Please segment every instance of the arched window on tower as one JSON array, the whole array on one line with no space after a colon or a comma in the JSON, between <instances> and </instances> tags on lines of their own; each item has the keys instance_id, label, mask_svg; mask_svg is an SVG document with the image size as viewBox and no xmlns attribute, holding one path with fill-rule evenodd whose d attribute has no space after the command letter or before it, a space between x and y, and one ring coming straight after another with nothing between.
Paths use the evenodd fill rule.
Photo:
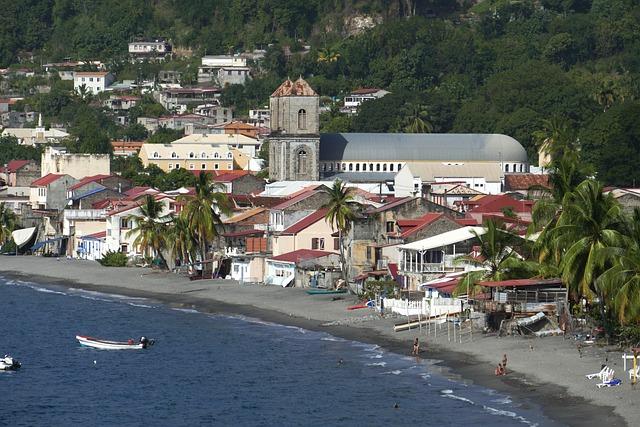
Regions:
<instances>
[{"instance_id":1,"label":"arched window on tower","mask_svg":"<svg viewBox=\"0 0 640 427\"><path fill-rule=\"evenodd\" d=\"M296 173L299 174L306 174L307 172L307 152L303 149L302 149L297 152L296 159Z\"/></svg>"},{"instance_id":2,"label":"arched window on tower","mask_svg":"<svg viewBox=\"0 0 640 427\"><path fill-rule=\"evenodd\" d=\"M505 172L509 172L509 164L506 164L505 167Z\"/></svg>"},{"instance_id":3,"label":"arched window on tower","mask_svg":"<svg viewBox=\"0 0 640 427\"><path fill-rule=\"evenodd\" d=\"M306 129L307 125L306 124L306 110L302 109L301 108L298 112L298 129Z\"/></svg>"}]
</instances>

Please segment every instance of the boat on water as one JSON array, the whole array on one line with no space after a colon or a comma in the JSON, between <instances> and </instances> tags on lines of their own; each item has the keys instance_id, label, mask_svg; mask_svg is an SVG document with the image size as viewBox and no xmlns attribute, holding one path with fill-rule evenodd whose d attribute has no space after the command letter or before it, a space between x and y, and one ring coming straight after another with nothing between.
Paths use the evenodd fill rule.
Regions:
<instances>
[{"instance_id":1,"label":"boat on water","mask_svg":"<svg viewBox=\"0 0 640 427\"><path fill-rule=\"evenodd\" d=\"M310 295L320 295L339 294L343 294L347 292L347 288L339 289L325 289L317 288L315 289L310 289L305 292Z\"/></svg>"},{"instance_id":2,"label":"boat on water","mask_svg":"<svg viewBox=\"0 0 640 427\"><path fill-rule=\"evenodd\" d=\"M21 367L21 363L12 357L8 355L6 355L1 359L0 360L0 371L14 371L20 368Z\"/></svg>"},{"instance_id":3,"label":"boat on water","mask_svg":"<svg viewBox=\"0 0 640 427\"><path fill-rule=\"evenodd\" d=\"M90 347L100 349L112 350L131 349L135 350L140 349L145 349L154 344L155 340L150 340L145 337L141 337L139 341L131 339L127 341L112 341L99 339L87 336L81 336L77 335L76 338L82 346Z\"/></svg>"}]
</instances>

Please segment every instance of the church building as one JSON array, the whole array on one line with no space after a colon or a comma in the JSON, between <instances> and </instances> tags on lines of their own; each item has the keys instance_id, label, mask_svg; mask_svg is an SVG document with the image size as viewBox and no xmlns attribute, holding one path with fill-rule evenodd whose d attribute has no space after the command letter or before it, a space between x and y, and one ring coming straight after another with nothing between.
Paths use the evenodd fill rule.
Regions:
<instances>
[{"instance_id":1,"label":"church building","mask_svg":"<svg viewBox=\"0 0 640 427\"><path fill-rule=\"evenodd\" d=\"M521 144L512 137L499 134L443 134L359 133L319 134L319 97L306 81L300 78L294 82L286 80L270 97L271 121L271 132L269 138L269 179L280 181L296 181L340 178L350 182L359 182L389 180L406 165L423 182L465 181L467 185L485 193L491 183L500 185L505 173L520 172L529 172L528 156Z\"/></svg>"}]
</instances>

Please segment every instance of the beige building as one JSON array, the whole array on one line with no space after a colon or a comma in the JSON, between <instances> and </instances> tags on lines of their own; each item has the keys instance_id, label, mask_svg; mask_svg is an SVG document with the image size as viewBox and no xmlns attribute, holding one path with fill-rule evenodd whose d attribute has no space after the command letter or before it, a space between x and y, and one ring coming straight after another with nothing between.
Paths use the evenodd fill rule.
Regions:
<instances>
[{"instance_id":1,"label":"beige building","mask_svg":"<svg viewBox=\"0 0 640 427\"><path fill-rule=\"evenodd\" d=\"M217 134L197 134L191 134L172 142L172 144L198 144L221 145L227 145L244 153L250 158L256 157L258 151L261 144L261 142L256 139L240 134L227 134L223 133Z\"/></svg>"},{"instance_id":2,"label":"beige building","mask_svg":"<svg viewBox=\"0 0 640 427\"><path fill-rule=\"evenodd\" d=\"M183 168L189 170L233 170L234 160L233 152L227 144L208 144L174 143L172 144L143 144L139 156L145 168L151 164L156 165L166 172L176 169Z\"/></svg>"},{"instance_id":3,"label":"beige building","mask_svg":"<svg viewBox=\"0 0 640 427\"><path fill-rule=\"evenodd\" d=\"M41 158L41 176L52 174L67 174L74 178L79 179L100 174L110 175L110 154L77 154L67 153L65 148L47 146L43 152Z\"/></svg>"},{"instance_id":4,"label":"beige building","mask_svg":"<svg viewBox=\"0 0 640 427\"><path fill-rule=\"evenodd\" d=\"M339 253L339 239L333 235L337 232L333 228L330 223L325 220L327 209L319 209L286 229L273 237L273 256L277 256L283 254L303 249Z\"/></svg>"}]
</instances>

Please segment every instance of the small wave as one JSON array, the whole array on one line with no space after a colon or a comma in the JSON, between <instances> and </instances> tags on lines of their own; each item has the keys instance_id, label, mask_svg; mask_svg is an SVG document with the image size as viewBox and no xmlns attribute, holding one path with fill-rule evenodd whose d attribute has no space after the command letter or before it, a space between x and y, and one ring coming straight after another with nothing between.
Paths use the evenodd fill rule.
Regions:
<instances>
[{"instance_id":1,"label":"small wave","mask_svg":"<svg viewBox=\"0 0 640 427\"><path fill-rule=\"evenodd\" d=\"M383 354L382 353L378 353L370 356L368 356L368 358L373 359L379 359L383 357Z\"/></svg>"},{"instance_id":2,"label":"small wave","mask_svg":"<svg viewBox=\"0 0 640 427\"><path fill-rule=\"evenodd\" d=\"M57 291L46 288L43 288L35 286L25 285L27 286L34 290L38 292L56 294L63 295L67 295L65 292Z\"/></svg>"},{"instance_id":3,"label":"small wave","mask_svg":"<svg viewBox=\"0 0 640 427\"><path fill-rule=\"evenodd\" d=\"M388 371L381 373L383 374L400 375L402 372L402 370L394 370L392 371Z\"/></svg>"},{"instance_id":4,"label":"small wave","mask_svg":"<svg viewBox=\"0 0 640 427\"><path fill-rule=\"evenodd\" d=\"M194 309L180 308L171 308L172 310L187 313L200 313L199 311Z\"/></svg>"},{"instance_id":5,"label":"small wave","mask_svg":"<svg viewBox=\"0 0 640 427\"><path fill-rule=\"evenodd\" d=\"M419 376L424 380L430 379L431 377L431 375L426 373L424 373Z\"/></svg>"},{"instance_id":6,"label":"small wave","mask_svg":"<svg viewBox=\"0 0 640 427\"><path fill-rule=\"evenodd\" d=\"M446 393L442 392L442 397L450 398L456 400L462 401L468 403L472 405L476 404L471 400L467 398L460 396L455 395L451 390L445 390L451 393Z\"/></svg>"},{"instance_id":7,"label":"small wave","mask_svg":"<svg viewBox=\"0 0 640 427\"><path fill-rule=\"evenodd\" d=\"M511 411L501 410L487 406L483 406L483 408L487 413L498 416L505 416L513 419L525 424L529 425L533 427L537 427L539 425L536 423L534 423L523 417Z\"/></svg>"},{"instance_id":8,"label":"small wave","mask_svg":"<svg viewBox=\"0 0 640 427\"><path fill-rule=\"evenodd\" d=\"M131 306L145 308L155 308L155 307L150 305L140 304L130 302L126 303Z\"/></svg>"},{"instance_id":9,"label":"small wave","mask_svg":"<svg viewBox=\"0 0 640 427\"><path fill-rule=\"evenodd\" d=\"M453 392L453 390L447 389L443 390L441 390L441 393L444 394L452 394Z\"/></svg>"},{"instance_id":10,"label":"small wave","mask_svg":"<svg viewBox=\"0 0 640 427\"><path fill-rule=\"evenodd\" d=\"M503 405L505 405L513 403L511 399L508 397L505 397L501 398L492 400L492 402Z\"/></svg>"},{"instance_id":11,"label":"small wave","mask_svg":"<svg viewBox=\"0 0 640 427\"><path fill-rule=\"evenodd\" d=\"M387 365L387 363L385 362L378 362L374 363L370 363L365 366L379 366L383 367Z\"/></svg>"},{"instance_id":12,"label":"small wave","mask_svg":"<svg viewBox=\"0 0 640 427\"><path fill-rule=\"evenodd\" d=\"M330 336L326 337L322 337L321 340L323 341L340 342L344 342L345 340L341 338L338 338L333 336Z\"/></svg>"}]
</instances>

